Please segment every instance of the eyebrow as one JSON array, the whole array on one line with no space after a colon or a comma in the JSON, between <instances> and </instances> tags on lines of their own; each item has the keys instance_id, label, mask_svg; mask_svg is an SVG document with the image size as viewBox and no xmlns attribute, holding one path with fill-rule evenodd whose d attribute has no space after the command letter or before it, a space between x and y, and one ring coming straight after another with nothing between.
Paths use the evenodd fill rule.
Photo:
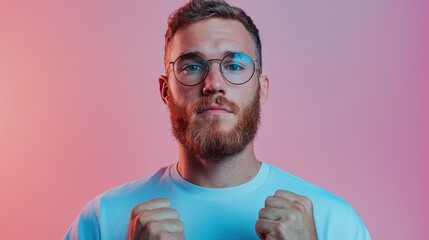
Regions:
<instances>
[{"instance_id":1,"label":"eyebrow","mask_svg":"<svg viewBox=\"0 0 429 240\"><path fill-rule=\"evenodd\" d=\"M184 55L189 54L196 54L205 58L206 58L205 54L199 51L184 51L183 53L182 51L176 59ZM233 51L229 50L231 51L226 51L222 52L222 57L226 56L228 54L236 52L239 53L245 53L242 51Z\"/></svg>"},{"instance_id":2,"label":"eyebrow","mask_svg":"<svg viewBox=\"0 0 429 240\"><path fill-rule=\"evenodd\" d=\"M199 51L183 51L185 52L181 52L179 55L179 57L187 54L195 54L203 56L205 55L201 52Z\"/></svg>"}]
</instances>

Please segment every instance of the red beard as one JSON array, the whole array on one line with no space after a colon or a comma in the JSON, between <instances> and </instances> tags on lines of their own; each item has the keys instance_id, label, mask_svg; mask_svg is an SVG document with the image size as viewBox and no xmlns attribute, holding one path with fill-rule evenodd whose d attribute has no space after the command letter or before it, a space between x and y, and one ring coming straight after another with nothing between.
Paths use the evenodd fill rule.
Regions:
<instances>
[{"instance_id":1,"label":"red beard","mask_svg":"<svg viewBox=\"0 0 429 240\"><path fill-rule=\"evenodd\" d=\"M206 97L193 105L190 112L185 106L179 106L171 97L169 106L170 112L170 117L173 133L177 139L190 153L207 160L218 161L225 158L236 155L242 152L249 143L255 138L260 122L260 103L259 96L257 91L251 103L243 108L241 113L238 105L222 96L218 97ZM228 107L234 114L238 114L238 122L234 128L226 132L219 129L222 119L215 117L202 120L197 119L191 120L192 114L213 103L222 106ZM168 96L172 96L170 92Z\"/></svg>"}]
</instances>

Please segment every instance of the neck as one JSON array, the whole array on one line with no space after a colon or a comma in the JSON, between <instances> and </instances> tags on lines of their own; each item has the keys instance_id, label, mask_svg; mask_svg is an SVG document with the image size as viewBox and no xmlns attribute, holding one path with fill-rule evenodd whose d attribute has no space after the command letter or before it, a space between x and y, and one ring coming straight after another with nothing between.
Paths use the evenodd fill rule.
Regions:
<instances>
[{"instance_id":1,"label":"neck","mask_svg":"<svg viewBox=\"0 0 429 240\"><path fill-rule=\"evenodd\" d=\"M253 178L257 173L261 164L255 157L253 143L250 143L242 152L236 155L215 161L199 158L188 151L181 145L179 147L179 154L178 171L183 178L192 183L203 187L220 188L236 186L247 182Z\"/></svg>"}]
</instances>

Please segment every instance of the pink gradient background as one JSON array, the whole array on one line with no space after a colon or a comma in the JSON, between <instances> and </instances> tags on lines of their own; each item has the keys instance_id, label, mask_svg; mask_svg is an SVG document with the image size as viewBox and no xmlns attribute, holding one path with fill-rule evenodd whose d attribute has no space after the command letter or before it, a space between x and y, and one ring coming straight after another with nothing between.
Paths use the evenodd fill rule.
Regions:
<instances>
[{"instance_id":1,"label":"pink gradient background","mask_svg":"<svg viewBox=\"0 0 429 240\"><path fill-rule=\"evenodd\" d=\"M86 202L106 189L143 176L176 160L176 142L171 135L167 109L162 103L158 91L158 76L163 73L163 38L168 14L185 1L163 1L158 3L146 1L23 1L1 0L0 8L0 239L60 239ZM269 100L263 106L263 122L255 145L259 159L271 163L334 192L350 202L366 223L374 239L428 239L429 191L428 183L429 137L429 5L426 1L376 0L370 1L258 1L230 1L245 9L259 27L263 44L264 72L272 80Z\"/></svg>"}]
</instances>

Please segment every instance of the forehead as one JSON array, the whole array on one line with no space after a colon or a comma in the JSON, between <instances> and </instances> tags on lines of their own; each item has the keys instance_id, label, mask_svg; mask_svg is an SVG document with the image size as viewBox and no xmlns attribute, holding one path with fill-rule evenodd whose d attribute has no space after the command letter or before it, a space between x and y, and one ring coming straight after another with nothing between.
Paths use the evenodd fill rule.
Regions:
<instances>
[{"instance_id":1,"label":"forehead","mask_svg":"<svg viewBox=\"0 0 429 240\"><path fill-rule=\"evenodd\" d=\"M177 31L172 40L169 53L169 58L174 59L186 53L193 52L198 52L205 57L210 58L218 58L224 55L228 52L242 52L254 57L256 52L254 44L250 34L246 29L242 23L237 20L229 19L211 18L197 22Z\"/></svg>"}]
</instances>

